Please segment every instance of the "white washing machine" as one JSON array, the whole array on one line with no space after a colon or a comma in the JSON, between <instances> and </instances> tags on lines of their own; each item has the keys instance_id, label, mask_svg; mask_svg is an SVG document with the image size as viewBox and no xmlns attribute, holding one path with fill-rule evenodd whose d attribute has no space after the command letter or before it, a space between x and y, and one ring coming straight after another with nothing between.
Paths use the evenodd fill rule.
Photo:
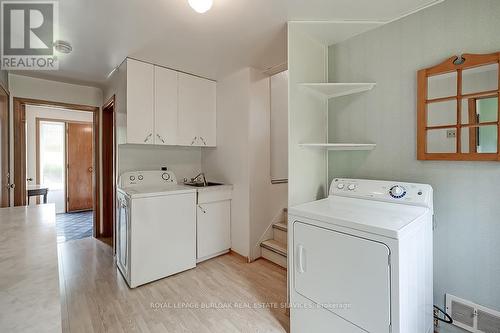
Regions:
<instances>
[{"instance_id":1,"label":"white washing machine","mask_svg":"<svg viewBox=\"0 0 500 333\"><path fill-rule=\"evenodd\" d=\"M289 208L289 278L291 333L332 333L428 333L433 331L433 249L432 239L433 193L430 185L397 182L353 179L333 179L328 198Z\"/></svg>"},{"instance_id":2,"label":"white washing machine","mask_svg":"<svg viewBox=\"0 0 500 333\"><path fill-rule=\"evenodd\" d=\"M116 259L118 267L128 284L132 288L196 267L196 189L178 184L175 174L170 171L136 171L123 173L120 178L117 197L116 246Z\"/></svg>"}]
</instances>

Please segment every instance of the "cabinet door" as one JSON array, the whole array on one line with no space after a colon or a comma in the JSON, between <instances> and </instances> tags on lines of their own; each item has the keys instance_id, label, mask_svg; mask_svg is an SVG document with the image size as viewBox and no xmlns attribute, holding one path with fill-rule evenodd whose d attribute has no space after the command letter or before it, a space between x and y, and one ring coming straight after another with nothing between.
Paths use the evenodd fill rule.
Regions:
<instances>
[{"instance_id":1,"label":"cabinet door","mask_svg":"<svg viewBox=\"0 0 500 333\"><path fill-rule=\"evenodd\" d=\"M154 137L154 143L160 145L175 145L177 142L177 129L178 98L177 91L178 81L177 72L162 67L154 66L155 97L154 126L155 130Z\"/></svg>"},{"instance_id":2,"label":"cabinet door","mask_svg":"<svg viewBox=\"0 0 500 333\"><path fill-rule=\"evenodd\" d=\"M188 146L216 146L216 83L212 81L181 73L179 73L179 114L179 140L178 144Z\"/></svg>"},{"instance_id":3,"label":"cabinet door","mask_svg":"<svg viewBox=\"0 0 500 333\"><path fill-rule=\"evenodd\" d=\"M228 200L198 205L197 218L197 258L200 259L206 258L226 250L230 249L231 245L230 238L230 201Z\"/></svg>"},{"instance_id":4,"label":"cabinet door","mask_svg":"<svg viewBox=\"0 0 500 333\"><path fill-rule=\"evenodd\" d=\"M154 143L153 131L154 113L154 92L153 88L154 84L154 66L146 63L130 59L127 59L127 143L140 144L150 144Z\"/></svg>"}]
</instances>

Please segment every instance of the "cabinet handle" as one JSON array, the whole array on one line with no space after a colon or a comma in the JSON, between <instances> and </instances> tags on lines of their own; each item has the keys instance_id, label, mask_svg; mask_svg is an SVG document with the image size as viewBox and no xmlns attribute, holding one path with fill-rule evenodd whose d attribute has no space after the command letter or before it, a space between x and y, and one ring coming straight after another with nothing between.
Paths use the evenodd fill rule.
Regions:
<instances>
[{"instance_id":1,"label":"cabinet handle","mask_svg":"<svg viewBox=\"0 0 500 333\"><path fill-rule=\"evenodd\" d=\"M149 142L147 141L151 138L152 134L151 132L144 140L144 143Z\"/></svg>"},{"instance_id":2,"label":"cabinet handle","mask_svg":"<svg viewBox=\"0 0 500 333\"><path fill-rule=\"evenodd\" d=\"M200 137L200 138L205 146L207 145L206 142L203 137Z\"/></svg>"},{"instance_id":3,"label":"cabinet handle","mask_svg":"<svg viewBox=\"0 0 500 333\"><path fill-rule=\"evenodd\" d=\"M194 138L191 143L191 145L194 145L195 141L196 143L197 137L194 137Z\"/></svg>"},{"instance_id":4,"label":"cabinet handle","mask_svg":"<svg viewBox=\"0 0 500 333\"><path fill-rule=\"evenodd\" d=\"M198 205L198 208L205 214L208 212L200 205Z\"/></svg>"},{"instance_id":5,"label":"cabinet handle","mask_svg":"<svg viewBox=\"0 0 500 333\"><path fill-rule=\"evenodd\" d=\"M165 141L158 133L157 136L161 141L163 143L165 143Z\"/></svg>"}]
</instances>

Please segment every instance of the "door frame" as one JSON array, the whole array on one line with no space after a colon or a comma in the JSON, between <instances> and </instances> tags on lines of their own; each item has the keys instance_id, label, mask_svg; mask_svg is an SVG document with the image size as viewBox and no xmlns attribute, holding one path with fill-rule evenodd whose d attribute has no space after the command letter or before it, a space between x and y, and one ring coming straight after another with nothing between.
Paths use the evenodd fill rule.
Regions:
<instances>
[{"instance_id":1,"label":"door frame","mask_svg":"<svg viewBox=\"0 0 500 333\"><path fill-rule=\"evenodd\" d=\"M10 165L11 159L10 155L11 151L10 140L11 131L10 126L10 93L8 89L0 81L0 90L6 94L7 98L7 152L6 156L7 160L7 178L4 180L8 183L3 184L8 187L7 194L7 207L9 207L11 202L11 185L13 181L12 175L10 171ZM0 177L4 178L4 175L0 173ZM1 160L1 155L0 158Z\"/></svg>"},{"instance_id":2,"label":"door frame","mask_svg":"<svg viewBox=\"0 0 500 333\"><path fill-rule=\"evenodd\" d=\"M94 237L99 237L100 215L101 208L100 205L100 187L99 179L101 158L100 157L100 141L99 128L100 108L92 106L59 102L50 101L26 98L13 97L13 111L14 115L13 119L14 137L14 184L16 184L14 191L14 206L25 206L27 201L26 182L27 175L26 172L26 105L49 107L67 110L93 112L93 144L94 150L93 163L95 171L93 177L93 210L94 224L93 233Z\"/></svg>"},{"instance_id":3,"label":"door frame","mask_svg":"<svg viewBox=\"0 0 500 333\"><path fill-rule=\"evenodd\" d=\"M113 253L116 253L116 206L117 208L116 199L116 188L118 183L117 164L116 116L116 98L114 94L107 100L101 108L103 118L105 112L112 112L112 124L111 128L112 134L112 140L111 144L112 150L111 156L112 170L112 174L107 176L103 174L102 177L101 189L103 192L103 198L105 189L104 179L111 178L113 183L111 190L112 194L112 208L110 212L111 216L111 223L112 241ZM102 224L99 225L99 231L100 235L104 235L104 231L106 230L104 218L105 218L103 210L103 219ZM104 121L103 119L102 133L102 143L104 146L105 134L110 128L104 128ZM104 163L107 158L104 154L105 152L103 146L103 155L101 161L102 168L104 173Z\"/></svg>"}]
</instances>

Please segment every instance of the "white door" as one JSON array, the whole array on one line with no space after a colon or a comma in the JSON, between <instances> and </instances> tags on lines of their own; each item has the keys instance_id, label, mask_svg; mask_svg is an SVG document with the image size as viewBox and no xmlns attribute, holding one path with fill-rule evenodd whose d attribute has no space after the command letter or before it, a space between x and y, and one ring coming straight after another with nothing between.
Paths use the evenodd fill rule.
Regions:
<instances>
[{"instance_id":1,"label":"white door","mask_svg":"<svg viewBox=\"0 0 500 333\"><path fill-rule=\"evenodd\" d=\"M179 111L178 115L179 119L179 140L178 144L188 146L216 146L216 83L212 81L189 75L183 73L179 73L179 84L178 88L179 100Z\"/></svg>"},{"instance_id":2,"label":"white door","mask_svg":"<svg viewBox=\"0 0 500 333\"><path fill-rule=\"evenodd\" d=\"M389 332L390 322L390 280L389 249L385 244L325 229L298 222L294 226L294 285L295 291L317 304L322 304L330 311L368 332Z\"/></svg>"},{"instance_id":3,"label":"white door","mask_svg":"<svg viewBox=\"0 0 500 333\"><path fill-rule=\"evenodd\" d=\"M177 125L178 120L177 116L178 110L178 81L177 72L162 67L154 66L155 95L154 120L155 131L154 136L154 143L160 145L175 145L177 142Z\"/></svg>"},{"instance_id":4,"label":"white door","mask_svg":"<svg viewBox=\"0 0 500 333\"><path fill-rule=\"evenodd\" d=\"M154 66L146 63L130 59L127 59L127 143L140 144L150 144L154 143L153 131L154 113L154 86Z\"/></svg>"},{"instance_id":5,"label":"white door","mask_svg":"<svg viewBox=\"0 0 500 333\"><path fill-rule=\"evenodd\" d=\"M198 204L197 219L197 258L200 259L206 258L226 250L230 249L231 245L230 240L230 200L222 201L203 204Z\"/></svg>"}]
</instances>

